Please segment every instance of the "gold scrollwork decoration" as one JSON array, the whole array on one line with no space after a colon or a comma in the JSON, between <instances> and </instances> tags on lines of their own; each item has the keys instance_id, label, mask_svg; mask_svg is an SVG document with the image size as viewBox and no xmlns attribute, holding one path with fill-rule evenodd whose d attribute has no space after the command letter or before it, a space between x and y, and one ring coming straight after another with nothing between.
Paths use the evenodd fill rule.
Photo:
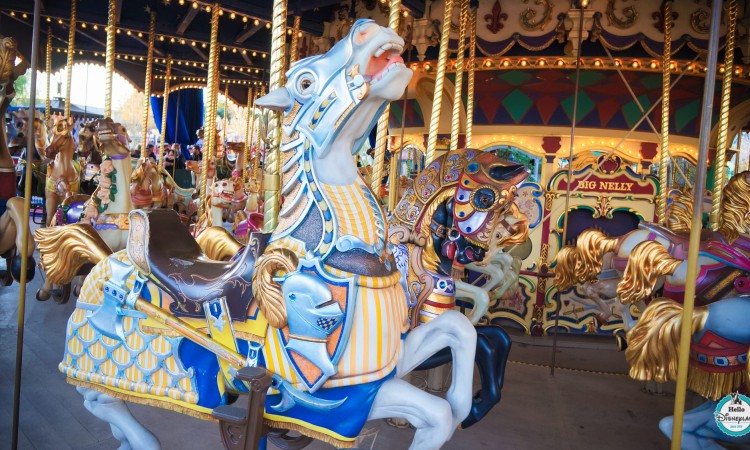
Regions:
<instances>
[{"instance_id":1,"label":"gold scrollwork decoration","mask_svg":"<svg viewBox=\"0 0 750 450\"><path fill-rule=\"evenodd\" d=\"M530 31L541 30L551 21L553 5L550 0L535 0L533 4L544 7L541 13L541 18L535 21L540 12L530 7L526 8L521 14L520 21L521 26L526 30ZM524 4L528 4L530 0L523 0Z\"/></svg>"},{"instance_id":2,"label":"gold scrollwork decoration","mask_svg":"<svg viewBox=\"0 0 750 450\"><path fill-rule=\"evenodd\" d=\"M556 197L556 193L553 191L545 191L544 194L545 201L544 204L544 210L548 211L551 210L553 201Z\"/></svg>"},{"instance_id":3,"label":"gold scrollwork decoration","mask_svg":"<svg viewBox=\"0 0 750 450\"><path fill-rule=\"evenodd\" d=\"M608 24L618 28L625 29L631 27L636 21L638 17L638 12L633 5L622 8L622 18L617 16L615 4L617 0L608 0L606 11L606 15L608 20Z\"/></svg>"},{"instance_id":4,"label":"gold scrollwork decoration","mask_svg":"<svg viewBox=\"0 0 750 450\"><path fill-rule=\"evenodd\" d=\"M612 218L612 210L613 210L609 196L603 194L598 196L594 208L594 213L592 217L595 219L600 217L604 217L610 219Z\"/></svg>"},{"instance_id":5,"label":"gold scrollwork decoration","mask_svg":"<svg viewBox=\"0 0 750 450\"><path fill-rule=\"evenodd\" d=\"M710 15L709 12L703 9L698 9L691 14L690 21L690 25L692 29L696 32L700 34L708 34L709 32Z\"/></svg>"}]
</instances>

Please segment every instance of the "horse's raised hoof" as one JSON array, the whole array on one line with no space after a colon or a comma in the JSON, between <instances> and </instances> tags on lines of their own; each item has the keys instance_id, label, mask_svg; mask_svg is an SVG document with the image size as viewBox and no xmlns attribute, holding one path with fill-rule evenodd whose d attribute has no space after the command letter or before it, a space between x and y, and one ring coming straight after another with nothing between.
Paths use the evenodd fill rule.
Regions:
<instances>
[{"instance_id":1,"label":"horse's raised hoof","mask_svg":"<svg viewBox=\"0 0 750 450\"><path fill-rule=\"evenodd\" d=\"M38 289L35 295L35 298L39 301L46 301L50 299L51 297L51 292L48 290L41 288L39 289Z\"/></svg>"},{"instance_id":2,"label":"horse's raised hoof","mask_svg":"<svg viewBox=\"0 0 750 450\"><path fill-rule=\"evenodd\" d=\"M52 291L52 297L55 303L60 305L65 304L69 301L71 292L71 286L69 282Z\"/></svg>"},{"instance_id":3,"label":"horse's raised hoof","mask_svg":"<svg viewBox=\"0 0 750 450\"><path fill-rule=\"evenodd\" d=\"M268 434L268 440L281 450L298 450L303 448L310 444L313 440L312 438L302 435L289 435L290 431L286 430L273 429Z\"/></svg>"},{"instance_id":4,"label":"horse's raised hoof","mask_svg":"<svg viewBox=\"0 0 750 450\"><path fill-rule=\"evenodd\" d=\"M21 257L17 255L10 259L9 271L14 281L20 282L21 274ZM29 257L27 262L26 275L26 281L27 283L32 280L35 274L36 264L33 257Z\"/></svg>"}]
</instances>

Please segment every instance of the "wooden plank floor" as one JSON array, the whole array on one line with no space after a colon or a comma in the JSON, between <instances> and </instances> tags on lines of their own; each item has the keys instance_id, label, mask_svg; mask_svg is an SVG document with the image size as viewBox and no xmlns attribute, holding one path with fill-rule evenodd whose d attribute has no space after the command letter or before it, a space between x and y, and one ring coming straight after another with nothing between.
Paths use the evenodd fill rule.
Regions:
<instances>
[{"instance_id":1,"label":"wooden plank floor","mask_svg":"<svg viewBox=\"0 0 750 450\"><path fill-rule=\"evenodd\" d=\"M444 448L459 450L490 448L529 449L659 449L668 447L668 441L657 429L658 419L671 413L673 396L650 396L642 391L642 385L621 374L600 374L559 369L552 378L547 367L529 364L545 362L549 355L548 342L523 337L514 345L509 366L502 401L483 421L467 430L459 430ZM63 350L66 321L74 307L73 301L67 305L35 301L34 294L41 281L39 275L28 287L19 447L23 449L52 450L115 449L118 445L107 426L85 410L81 396L67 383L57 369ZM134 415L158 436L164 449L221 449L217 425L171 412L137 405L129 405ZM19 286L0 287L0 449L10 448L12 404ZM558 365L623 372L626 368L623 355L614 351L614 342L597 340L578 349L577 339L563 340L557 357ZM376 435L374 449L406 449L414 432L410 429L396 429L378 421L368 424L368 429ZM317 442L310 449L331 449L328 445ZM690 396L688 405L697 406L700 400Z\"/></svg>"}]
</instances>

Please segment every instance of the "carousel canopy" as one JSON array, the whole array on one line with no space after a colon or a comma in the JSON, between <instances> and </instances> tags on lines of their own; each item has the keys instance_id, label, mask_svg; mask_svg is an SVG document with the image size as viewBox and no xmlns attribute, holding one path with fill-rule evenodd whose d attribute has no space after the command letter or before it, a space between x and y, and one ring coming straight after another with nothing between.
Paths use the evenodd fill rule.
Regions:
<instances>
[{"instance_id":1,"label":"carousel canopy","mask_svg":"<svg viewBox=\"0 0 750 450\"><path fill-rule=\"evenodd\" d=\"M163 93L166 59L170 54L174 61L172 71L172 88L178 88L182 85L197 87L204 85L207 73L210 32L210 15L207 11L214 2L195 2L191 0L130 0L118 2L115 70L143 91L144 85L149 24L149 11L155 11L157 15L153 93ZM218 38L222 51L220 57L222 88L228 83L229 96L239 104L246 104L248 88L267 82L270 59L272 2L268 0L232 1L218 2L223 11ZM106 38L107 0L77 0L76 62L88 61L103 64ZM288 7L288 26L292 27L295 14L301 17L300 32L315 36L324 35L324 23L341 16L354 16L356 12L338 0L291 0ZM48 29L53 35L52 67L55 72L66 65L71 0L43 1L41 42L45 42ZM0 6L0 35L14 37L18 42L20 53L28 58L31 53L31 41L33 2L21 0L6 0ZM422 14L424 2L420 0L403 1L403 6L416 14ZM44 51L40 51L39 67L44 69ZM373 6L380 3L372 0Z\"/></svg>"}]
</instances>

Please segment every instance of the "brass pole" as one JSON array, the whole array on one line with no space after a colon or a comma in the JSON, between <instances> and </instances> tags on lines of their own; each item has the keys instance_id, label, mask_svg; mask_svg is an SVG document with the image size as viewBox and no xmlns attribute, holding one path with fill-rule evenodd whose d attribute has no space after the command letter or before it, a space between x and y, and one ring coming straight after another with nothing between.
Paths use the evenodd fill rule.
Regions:
<instances>
[{"instance_id":1,"label":"brass pole","mask_svg":"<svg viewBox=\"0 0 750 450\"><path fill-rule=\"evenodd\" d=\"M152 77L153 59L155 35L156 14L153 10L150 14L149 32L147 56L146 75L144 86L144 92L145 98L143 114L143 129L142 151L145 152L148 141L148 122L150 106L150 98L152 82Z\"/></svg>"},{"instance_id":2,"label":"brass pole","mask_svg":"<svg viewBox=\"0 0 750 450\"><path fill-rule=\"evenodd\" d=\"M19 297L17 315L17 332L12 421L12 442L11 449L17 450L18 446L21 390L24 335L26 291L27 285L27 270L29 262L29 241L30 237L29 218L31 198L32 162L32 149L34 145L34 133L30 131L27 135L27 146L25 172L26 171L24 190L24 216L25 225L22 231L21 270L19 284ZM40 6L41 0L35 0L32 33L29 111L33 115L35 110L36 98L37 67L39 48Z\"/></svg>"},{"instance_id":3,"label":"brass pole","mask_svg":"<svg viewBox=\"0 0 750 450\"><path fill-rule=\"evenodd\" d=\"M165 148L165 144L167 132L168 97L170 88L172 60L170 55L167 60L165 80L164 93L161 122L161 138L158 153L158 162L159 172L163 167L163 157ZM142 151L145 152L146 148L144 147Z\"/></svg>"},{"instance_id":4,"label":"brass pole","mask_svg":"<svg viewBox=\"0 0 750 450\"><path fill-rule=\"evenodd\" d=\"M725 54L724 73L722 84L722 93L717 144L716 145L716 153L712 207L710 218L710 226L712 230L718 230L721 221L720 212L724 185L726 181L726 150L729 144L728 139L728 130L732 80L736 26L738 11L737 0L730 0L728 6L726 43L724 49Z\"/></svg>"},{"instance_id":5,"label":"brass pole","mask_svg":"<svg viewBox=\"0 0 750 450\"><path fill-rule=\"evenodd\" d=\"M270 233L275 229L278 222L278 216L280 204L280 149L282 133L282 117L280 112L272 111L269 123L269 134L271 138L271 145L266 154L264 183L265 197L264 224L263 231ZM269 92L283 87L284 83L285 42L286 36L287 0L274 0L273 7L272 32L271 66Z\"/></svg>"},{"instance_id":6,"label":"brass pole","mask_svg":"<svg viewBox=\"0 0 750 450\"><path fill-rule=\"evenodd\" d=\"M468 14L469 0L460 0L459 32L455 70L456 70L453 102L450 150L457 150L460 132L460 117L462 98L463 79L465 46L464 44L466 32L466 22Z\"/></svg>"},{"instance_id":7,"label":"brass pole","mask_svg":"<svg viewBox=\"0 0 750 450\"><path fill-rule=\"evenodd\" d=\"M106 35L106 44L105 67L106 71L105 80L105 100L104 117L112 118L112 98L113 92L112 81L114 69L115 57L115 36L117 0L109 0L108 15L108 23Z\"/></svg>"},{"instance_id":8,"label":"brass pole","mask_svg":"<svg viewBox=\"0 0 750 450\"><path fill-rule=\"evenodd\" d=\"M291 68L292 63L296 62L299 57L299 48L298 50L299 42L299 38L301 22L301 18L298 14L294 18L293 32L290 46L289 65Z\"/></svg>"},{"instance_id":9,"label":"brass pole","mask_svg":"<svg viewBox=\"0 0 750 450\"><path fill-rule=\"evenodd\" d=\"M392 149L390 172L388 183L389 187L388 192L388 209L393 212L398 200L397 196L400 180L398 175L400 160L404 147L405 125L407 102L407 95L404 95L402 101L402 109L400 141L400 146L398 151ZM407 58L406 67L410 66L412 54L412 40L406 42L407 54ZM414 15L411 15L410 25L412 30L414 29Z\"/></svg>"},{"instance_id":10,"label":"brass pole","mask_svg":"<svg viewBox=\"0 0 750 450\"><path fill-rule=\"evenodd\" d=\"M707 70L705 78L700 124L699 147L694 188L694 205L690 233L688 251L688 261L682 317L682 324L678 349L678 367L676 385L671 446L671 450L680 450L681 446L687 383L692 327L688 325L692 323L693 317L701 231L702 225L702 205L706 182L708 151L713 105L721 15L723 2L713 1L707 60Z\"/></svg>"},{"instance_id":11,"label":"brass pole","mask_svg":"<svg viewBox=\"0 0 750 450\"><path fill-rule=\"evenodd\" d=\"M659 180L659 198L657 206L657 212L659 223L666 225L666 212L667 194L669 182L668 177L668 165L670 160L669 153L669 121L670 91L671 39L672 17L672 1L670 0L664 2L664 48L662 66L662 105L660 162L658 170Z\"/></svg>"},{"instance_id":12,"label":"brass pole","mask_svg":"<svg viewBox=\"0 0 750 450\"><path fill-rule=\"evenodd\" d=\"M436 149L439 124L443 93L443 86L447 63L448 47L453 6L453 0L446 0L445 5L444 18L443 18L438 60L436 72L435 87L433 98L432 109L425 159L425 164L428 165L434 160Z\"/></svg>"},{"instance_id":13,"label":"brass pole","mask_svg":"<svg viewBox=\"0 0 750 450\"><path fill-rule=\"evenodd\" d=\"M213 4L211 11L211 25L207 82L209 105L205 112L204 123L204 145L206 150L203 156L203 162L200 177L200 199L199 218L206 209L206 205L208 185L209 180L207 176L210 162L215 155L216 145L216 109L218 93L219 73L219 56L220 48L218 41L219 13L220 9L218 4Z\"/></svg>"},{"instance_id":14,"label":"brass pole","mask_svg":"<svg viewBox=\"0 0 750 450\"><path fill-rule=\"evenodd\" d=\"M77 0L71 0L68 43L66 69L66 91L64 112L64 116L67 120L70 116L71 88L72 88L72 76L75 48L76 23L77 15Z\"/></svg>"},{"instance_id":15,"label":"brass pole","mask_svg":"<svg viewBox=\"0 0 750 450\"><path fill-rule=\"evenodd\" d=\"M52 31L50 26L47 30L46 53L46 90L45 113L45 118L44 127L50 127L51 109L51 75L52 39Z\"/></svg>"},{"instance_id":16,"label":"brass pole","mask_svg":"<svg viewBox=\"0 0 750 450\"><path fill-rule=\"evenodd\" d=\"M385 156L388 130L388 122L390 115L390 104L386 104L385 108L377 123L376 140L373 165L370 183L371 188L376 198L378 198L382 181L383 168ZM401 9L401 0L391 0L390 4L389 27L398 32ZM405 114L404 110L401 114Z\"/></svg>"},{"instance_id":17,"label":"brass pole","mask_svg":"<svg viewBox=\"0 0 750 450\"><path fill-rule=\"evenodd\" d=\"M253 88L248 88L247 99L247 112L245 132L245 144L243 153L241 159L241 176L244 183L247 179L247 171L248 155L252 148L250 140L251 138L251 118L253 114L254 106L254 92Z\"/></svg>"},{"instance_id":18,"label":"brass pole","mask_svg":"<svg viewBox=\"0 0 750 450\"><path fill-rule=\"evenodd\" d=\"M466 147L470 148L472 144L473 132L474 102L475 75L476 45L476 32L477 6L471 7L468 19L468 26L470 38L469 43L469 61L468 66L467 89L466 122Z\"/></svg>"},{"instance_id":19,"label":"brass pole","mask_svg":"<svg viewBox=\"0 0 750 450\"><path fill-rule=\"evenodd\" d=\"M568 228L568 222L570 206L571 182L572 182L574 149L576 132L577 118L577 113L580 89L581 52L580 51L583 37L584 13L587 4L586 0L581 0L578 6L579 11L578 36L577 45L578 51L576 57L574 90L569 151L567 171L565 206L562 228L562 245L566 244ZM555 327L554 327L552 351L550 369L550 375L554 377L555 371L558 333L561 304L561 296L559 290L556 295Z\"/></svg>"}]
</instances>

